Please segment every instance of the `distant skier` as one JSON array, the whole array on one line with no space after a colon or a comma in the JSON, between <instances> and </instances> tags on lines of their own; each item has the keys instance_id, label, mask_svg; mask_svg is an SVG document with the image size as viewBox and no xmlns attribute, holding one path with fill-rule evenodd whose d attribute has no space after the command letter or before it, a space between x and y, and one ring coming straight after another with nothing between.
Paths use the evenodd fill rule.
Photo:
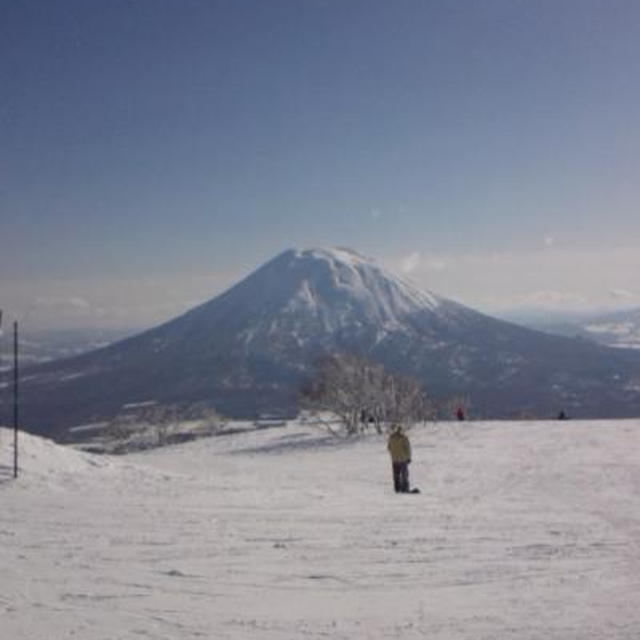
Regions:
<instances>
[{"instance_id":1,"label":"distant skier","mask_svg":"<svg viewBox=\"0 0 640 640\"><path fill-rule=\"evenodd\" d=\"M568 417L564 411L565 410L561 410L558 415L557 418L559 420L568 420Z\"/></svg>"},{"instance_id":2,"label":"distant skier","mask_svg":"<svg viewBox=\"0 0 640 640\"><path fill-rule=\"evenodd\" d=\"M411 461L411 446L408 438L404 433L401 425L394 425L388 440L387 447L391 456L393 473L394 488L396 493L409 493L409 479L408 466Z\"/></svg>"},{"instance_id":3,"label":"distant skier","mask_svg":"<svg viewBox=\"0 0 640 640\"><path fill-rule=\"evenodd\" d=\"M456 416L458 421L464 421L465 419L465 413L462 407L458 407L457 411L456 412Z\"/></svg>"}]
</instances>

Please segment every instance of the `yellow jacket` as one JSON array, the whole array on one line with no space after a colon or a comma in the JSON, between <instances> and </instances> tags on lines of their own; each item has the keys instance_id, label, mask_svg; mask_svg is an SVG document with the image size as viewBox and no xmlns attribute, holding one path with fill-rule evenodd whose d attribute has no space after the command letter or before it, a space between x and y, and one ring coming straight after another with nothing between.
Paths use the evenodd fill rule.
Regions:
<instances>
[{"instance_id":1,"label":"yellow jacket","mask_svg":"<svg viewBox=\"0 0 640 640\"><path fill-rule=\"evenodd\" d=\"M406 435L399 431L395 431L389 436L387 446L388 450L394 463L399 462L409 462L411 459L411 449L409 441Z\"/></svg>"}]
</instances>

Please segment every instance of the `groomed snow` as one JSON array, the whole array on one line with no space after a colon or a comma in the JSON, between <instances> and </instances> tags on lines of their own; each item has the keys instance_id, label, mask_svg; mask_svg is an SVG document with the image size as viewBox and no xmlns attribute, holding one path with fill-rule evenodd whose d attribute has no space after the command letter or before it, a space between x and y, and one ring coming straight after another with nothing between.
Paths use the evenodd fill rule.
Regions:
<instances>
[{"instance_id":1,"label":"groomed snow","mask_svg":"<svg viewBox=\"0 0 640 640\"><path fill-rule=\"evenodd\" d=\"M505 423L441 423L410 431L415 455L410 474L422 495L396 495L391 491L389 463L383 438L376 436L351 442L336 440L301 424L212 438L120 458L94 457L21 433L21 474L17 482L10 479L12 433L0 430L0 637L15 640L106 640L142 638L177 640L185 638L287 640L303 638L501 639L538 640L637 639L640 635L640 420L632 421Z\"/></svg>"}]
</instances>

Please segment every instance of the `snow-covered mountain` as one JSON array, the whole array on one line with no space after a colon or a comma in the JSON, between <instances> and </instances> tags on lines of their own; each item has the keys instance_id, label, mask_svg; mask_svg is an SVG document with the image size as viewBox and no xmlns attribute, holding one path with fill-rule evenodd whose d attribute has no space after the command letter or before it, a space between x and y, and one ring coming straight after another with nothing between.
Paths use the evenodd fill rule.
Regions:
<instances>
[{"instance_id":1,"label":"snow-covered mountain","mask_svg":"<svg viewBox=\"0 0 640 640\"><path fill-rule=\"evenodd\" d=\"M608 346L629 349L640 349L640 308L603 314L593 315L575 320L524 323L528 326L558 335L571 336L580 336Z\"/></svg>"},{"instance_id":2,"label":"snow-covered mountain","mask_svg":"<svg viewBox=\"0 0 640 640\"><path fill-rule=\"evenodd\" d=\"M633 309L596 317L584 325L584 329L588 334L592 338L607 345L622 348L627 348L640 349L640 309Z\"/></svg>"},{"instance_id":3,"label":"snow-covered mountain","mask_svg":"<svg viewBox=\"0 0 640 640\"><path fill-rule=\"evenodd\" d=\"M576 416L625 416L640 413L640 354L612 350L584 341L551 336L491 318L443 297L422 291L352 251L344 249L287 250L218 297L165 324L92 353L34 368L25 373L23 413L27 427L65 439L69 425L96 420L116 413L123 404L154 400L162 403L207 401L231 416L248 416L275 411L292 414L296 411L299 388L309 376L316 358L329 351L347 351L384 363L388 368L419 377L436 398L459 393L469 396L475 415L502 417L524 412L549 416L561 408Z\"/></svg>"}]
</instances>

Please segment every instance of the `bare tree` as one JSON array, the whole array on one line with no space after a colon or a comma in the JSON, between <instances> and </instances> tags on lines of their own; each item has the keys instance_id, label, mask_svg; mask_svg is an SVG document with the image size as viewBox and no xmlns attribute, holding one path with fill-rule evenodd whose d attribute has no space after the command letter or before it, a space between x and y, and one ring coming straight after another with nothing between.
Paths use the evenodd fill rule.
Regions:
<instances>
[{"instance_id":1,"label":"bare tree","mask_svg":"<svg viewBox=\"0 0 640 640\"><path fill-rule=\"evenodd\" d=\"M317 374L307 387L302 390L302 405L317 413L325 412L336 416L349 434L357 433L359 427L360 415L364 401L359 388L361 376L359 362L356 358L349 356L329 356L320 360L317 364Z\"/></svg>"},{"instance_id":2,"label":"bare tree","mask_svg":"<svg viewBox=\"0 0 640 640\"><path fill-rule=\"evenodd\" d=\"M406 424L419 421L424 422L435 418L435 410L432 403L425 393L421 384L416 380L406 376L386 374L384 382L383 397L384 416L387 423Z\"/></svg>"},{"instance_id":3,"label":"bare tree","mask_svg":"<svg viewBox=\"0 0 640 640\"><path fill-rule=\"evenodd\" d=\"M200 405L195 409L193 417L197 422L195 430L198 435L211 435L226 426L228 419L223 416L212 407L205 405Z\"/></svg>"},{"instance_id":4,"label":"bare tree","mask_svg":"<svg viewBox=\"0 0 640 640\"><path fill-rule=\"evenodd\" d=\"M121 412L112 418L105 427L103 432L107 439L113 441L124 441L130 437L139 427L139 423L138 416L132 412Z\"/></svg>"},{"instance_id":5,"label":"bare tree","mask_svg":"<svg viewBox=\"0 0 640 640\"><path fill-rule=\"evenodd\" d=\"M176 405L153 405L143 412L142 417L143 422L149 426L156 438L156 443L159 447L165 445L171 432L176 431L181 420L179 407Z\"/></svg>"},{"instance_id":6,"label":"bare tree","mask_svg":"<svg viewBox=\"0 0 640 640\"><path fill-rule=\"evenodd\" d=\"M104 431L109 448L121 452L163 445L213 434L226 424L226 420L211 407L203 403L182 405L176 404L159 405L153 402L146 402L124 406L121 412L110 421Z\"/></svg>"},{"instance_id":7,"label":"bare tree","mask_svg":"<svg viewBox=\"0 0 640 640\"><path fill-rule=\"evenodd\" d=\"M419 382L411 378L389 373L383 366L349 354L336 354L323 359L318 363L316 375L309 385L302 391L302 405L318 414L325 413L336 416L343 425L348 435L364 431L372 424L378 433L382 433L385 424L396 423L408 423L418 420L427 420L433 415L432 407Z\"/></svg>"}]
</instances>

